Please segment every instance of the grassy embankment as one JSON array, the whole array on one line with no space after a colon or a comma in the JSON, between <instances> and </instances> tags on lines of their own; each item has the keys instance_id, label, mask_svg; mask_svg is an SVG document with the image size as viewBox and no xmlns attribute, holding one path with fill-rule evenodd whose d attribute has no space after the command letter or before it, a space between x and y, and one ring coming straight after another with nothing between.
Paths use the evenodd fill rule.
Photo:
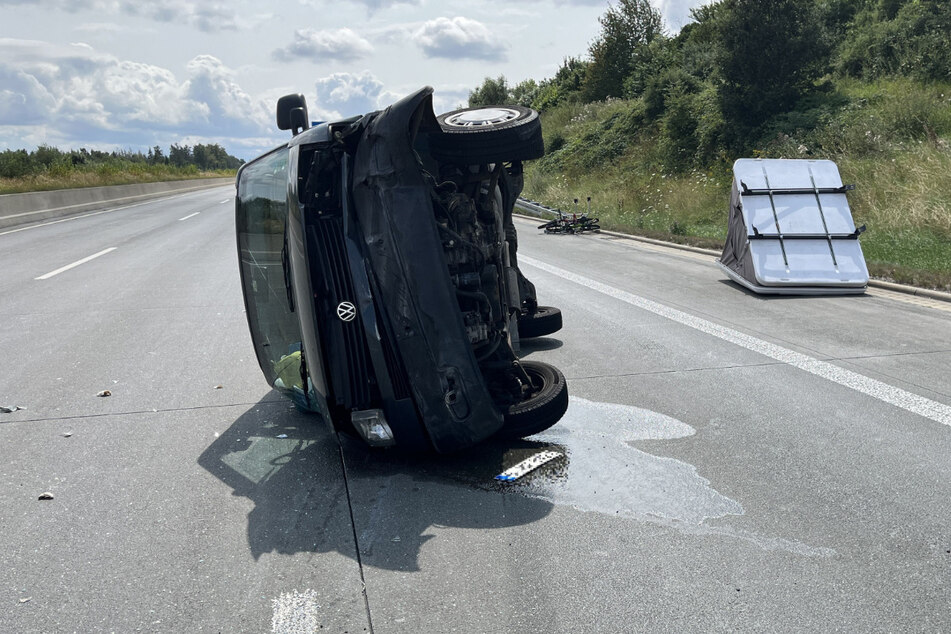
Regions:
<instances>
[{"instance_id":1,"label":"grassy embankment","mask_svg":"<svg viewBox=\"0 0 951 634\"><path fill-rule=\"evenodd\" d=\"M127 184L235 176L235 170L220 170L200 171L195 166L179 167L159 165L130 164L121 166L112 165L84 166L54 166L39 173L13 178L0 178L0 194L4 194L72 188L119 185Z\"/></svg>"},{"instance_id":2,"label":"grassy embankment","mask_svg":"<svg viewBox=\"0 0 951 634\"><path fill-rule=\"evenodd\" d=\"M860 240L872 277L951 291L951 85L925 85L906 80L884 80L871 84L852 82L839 83L836 91L819 99L800 117L803 127L790 134L778 133L752 155L767 158L826 158L837 162L844 182L857 184L849 199L856 224L869 227ZM571 212L574 198L591 197L592 210L605 228L710 248L721 248L726 235L732 157L724 157L715 164L681 174L664 169L664 150L657 142L656 126L644 125L637 101L614 100L595 104L563 104L541 115L548 154L528 167L524 196ZM780 126L790 130L789 120Z\"/></svg>"}]
</instances>

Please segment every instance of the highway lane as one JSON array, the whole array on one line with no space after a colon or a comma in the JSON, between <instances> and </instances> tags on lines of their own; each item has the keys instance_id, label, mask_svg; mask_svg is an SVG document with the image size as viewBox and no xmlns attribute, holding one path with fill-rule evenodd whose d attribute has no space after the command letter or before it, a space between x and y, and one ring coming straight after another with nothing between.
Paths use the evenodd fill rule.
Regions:
<instances>
[{"instance_id":1,"label":"highway lane","mask_svg":"<svg viewBox=\"0 0 951 634\"><path fill-rule=\"evenodd\" d=\"M528 451L553 447L567 452L568 463L500 493L487 484L492 474L526 454L526 448L475 452L470 461L382 462L358 452L348 462L357 526L375 625L387 624L387 631L419 631L436 619L435 631L466 631L466 623L480 623L481 631L665 631L780 630L942 631L948 628L951 468L949 426L625 301L631 298L749 335L770 350L777 348L864 375L931 401L940 410L951 402L951 316L944 306L926 308L891 297L759 298L726 281L711 260L606 237L538 235L529 221L518 223L524 272L539 286L540 300L565 310L565 328L555 336L525 348L565 370L573 400L568 416ZM421 586L420 576L448 580L440 593Z\"/></svg>"},{"instance_id":2,"label":"highway lane","mask_svg":"<svg viewBox=\"0 0 951 634\"><path fill-rule=\"evenodd\" d=\"M26 408L0 418L0 478L3 500L0 632L103 631L269 631L276 599L313 575L326 582L330 595L318 595L331 623L361 632L366 622L338 451L332 438L266 389L254 358L240 294L233 226L233 188L222 188L0 236L0 266L3 270L0 333L4 354L0 401ZM241 458L255 454L253 448L230 461L217 459L227 449L267 446L270 441L309 456L307 472L269 466L294 481L281 487L265 465L244 466ZM312 436L306 453L266 425L293 432L301 423ZM44 281L34 278L112 246L116 250ZM51 491L55 500L39 502L38 494ZM284 523L290 511L303 528ZM323 546L332 553L316 559L313 552ZM304 550L294 540L309 540Z\"/></svg>"},{"instance_id":3,"label":"highway lane","mask_svg":"<svg viewBox=\"0 0 951 634\"><path fill-rule=\"evenodd\" d=\"M518 221L523 270L538 285L541 302L563 308L566 328L552 337L525 343L523 353L563 368L573 399L560 425L531 441L484 446L457 456L424 458L374 453L345 440L341 451L319 422L295 412L264 385L251 349L238 287L229 188L0 236L0 337L4 350L0 404L27 407L0 417L0 559L0 629L14 631L307 631L308 625L341 630L397 632L822 630L945 631L950 628L951 429L940 416L951 403L951 312L941 305L918 305L885 293L859 297L761 299L728 282L709 259L603 236L540 236L531 222ZM566 455L514 485L497 485L492 476L531 454L550 447ZM895 394L935 405L932 418L895 404ZM859 391L827 367L872 379L871 390ZM116 249L45 280L36 278L109 248ZM55 500L35 499L49 489Z\"/></svg>"}]
</instances>

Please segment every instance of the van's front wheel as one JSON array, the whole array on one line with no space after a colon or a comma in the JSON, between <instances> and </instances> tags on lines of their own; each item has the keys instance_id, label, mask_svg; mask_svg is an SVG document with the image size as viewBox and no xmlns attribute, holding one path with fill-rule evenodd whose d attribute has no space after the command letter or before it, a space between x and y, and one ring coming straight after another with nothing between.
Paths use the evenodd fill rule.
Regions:
<instances>
[{"instance_id":1,"label":"van's front wheel","mask_svg":"<svg viewBox=\"0 0 951 634\"><path fill-rule=\"evenodd\" d=\"M504 439L520 438L537 434L554 425L562 418L568 407L568 393L565 378L559 369L547 363L523 360L519 362L531 381L531 386L526 386L526 396L523 400L508 407L503 416L503 427L496 433L496 437Z\"/></svg>"},{"instance_id":2,"label":"van's front wheel","mask_svg":"<svg viewBox=\"0 0 951 634\"><path fill-rule=\"evenodd\" d=\"M443 114L437 117L442 132L430 136L430 152L438 161L464 164L482 164L536 159L544 155L544 145L538 113L530 108L515 105L467 108Z\"/></svg>"}]
</instances>

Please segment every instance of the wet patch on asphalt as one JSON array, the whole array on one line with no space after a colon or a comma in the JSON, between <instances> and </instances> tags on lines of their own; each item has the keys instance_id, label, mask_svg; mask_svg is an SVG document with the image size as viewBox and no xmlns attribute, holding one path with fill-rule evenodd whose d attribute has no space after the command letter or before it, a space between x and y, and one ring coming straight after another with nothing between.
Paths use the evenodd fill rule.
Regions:
<instances>
[{"instance_id":1,"label":"wet patch on asphalt","mask_svg":"<svg viewBox=\"0 0 951 634\"><path fill-rule=\"evenodd\" d=\"M743 514L742 505L712 489L709 481L698 474L696 467L672 458L657 456L633 447L630 443L635 441L675 439L694 435L693 427L663 414L630 406L595 402L580 398L571 398L567 412L559 423L533 439L565 447L569 465L569 476L550 481L538 478L525 493L546 498L557 504L566 504L582 510L608 514L660 519L698 525L711 518Z\"/></svg>"},{"instance_id":2,"label":"wet patch on asphalt","mask_svg":"<svg viewBox=\"0 0 951 634\"><path fill-rule=\"evenodd\" d=\"M724 526L712 525L709 521L745 514L742 504L718 492L692 465L674 458L655 455L634 446L637 441L678 439L694 435L695 428L669 416L633 406L596 402L572 396L566 414L554 427L520 442L489 442L451 456L415 456L391 452L348 452L347 463L356 465L362 477L376 476L384 479L396 473L411 474L415 480L462 484L469 488L505 495L525 497L579 510L664 525L688 534L722 536L748 541L765 550L781 550L805 556L832 556L835 551L781 538L766 536ZM561 454L509 482L496 477L544 452Z\"/></svg>"},{"instance_id":3,"label":"wet patch on asphalt","mask_svg":"<svg viewBox=\"0 0 951 634\"><path fill-rule=\"evenodd\" d=\"M816 548L795 541L759 535L726 527L706 524L707 520L745 514L741 504L715 490L709 480L700 475L694 466L673 458L654 455L635 447L630 443L647 440L667 440L693 436L694 428L674 418L649 410L626 405L595 402L572 396L567 412L558 424L531 439L563 448L566 457L561 468L547 477L543 466L533 478L510 486L529 496L542 498L558 505L568 505L580 510L633 518L667 525L687 533L729 536L749 541L766 550L783 550L806 556L831 556L836 552L826 548Z\"/></svg>"}]
</instances>

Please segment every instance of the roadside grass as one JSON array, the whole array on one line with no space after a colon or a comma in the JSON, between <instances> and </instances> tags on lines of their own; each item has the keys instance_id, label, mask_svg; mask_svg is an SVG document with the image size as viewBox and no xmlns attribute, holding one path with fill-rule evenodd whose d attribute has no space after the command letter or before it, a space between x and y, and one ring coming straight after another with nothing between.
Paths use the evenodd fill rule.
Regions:
<instances>
[{"instance_id":1,"label":"roadside grass","mask_svg":"<svg viewBox=\"0 0 951 634\"><path fill-rule=\"evenodd\" d=\"M193 166L180 168L164 165L142 165L134 164L121 167L102 165L85 169L73 167L64 168L56 166L38 174L15 178L0 178L0 194L22 193L26 192L115 185L235 176L235 170L200 171Z\"/></svg>"},{"instance_id":2,"label":"roadside grass","mask_svg":"<svg viewBox=\"0 0 951 634\"><path fill-rule=\"evenodd\" d=\"M549 178L532 169L527 174L523 195L569 213L587 211L590 196L590 214L599 218L603 228L708 248L722 247L726 232L729 183L705 174L673 175L616 168L597 174L584 174L572 177L564 174Z\"/></svg>"},{"instance_id":3,"label":"roadside grass","mask_svg":"<svg viewBox=\"0 0 951 634\"><path fill-rule=\"evenodd\" d=\"M857 185L848 198L856 224L868 226L860 241L871 276L951 292L951 85L924 85L905 80L884 80L871 84L852 82L839 85L845 105L812 130L777 137L753 155L766 158L826 158L836 161L844 182ZM637 127L639 102L614 100L607 103L559 106L542 115L548 153L544 158L527 166L524 196L568 212L586 210L589 195L591 213L600 218L603 228L708 248L721 249L726 236L732 161L725 159L705 168L678 173L665 169L658 141L648 126Z\"/></svg>"}]
</instances>

